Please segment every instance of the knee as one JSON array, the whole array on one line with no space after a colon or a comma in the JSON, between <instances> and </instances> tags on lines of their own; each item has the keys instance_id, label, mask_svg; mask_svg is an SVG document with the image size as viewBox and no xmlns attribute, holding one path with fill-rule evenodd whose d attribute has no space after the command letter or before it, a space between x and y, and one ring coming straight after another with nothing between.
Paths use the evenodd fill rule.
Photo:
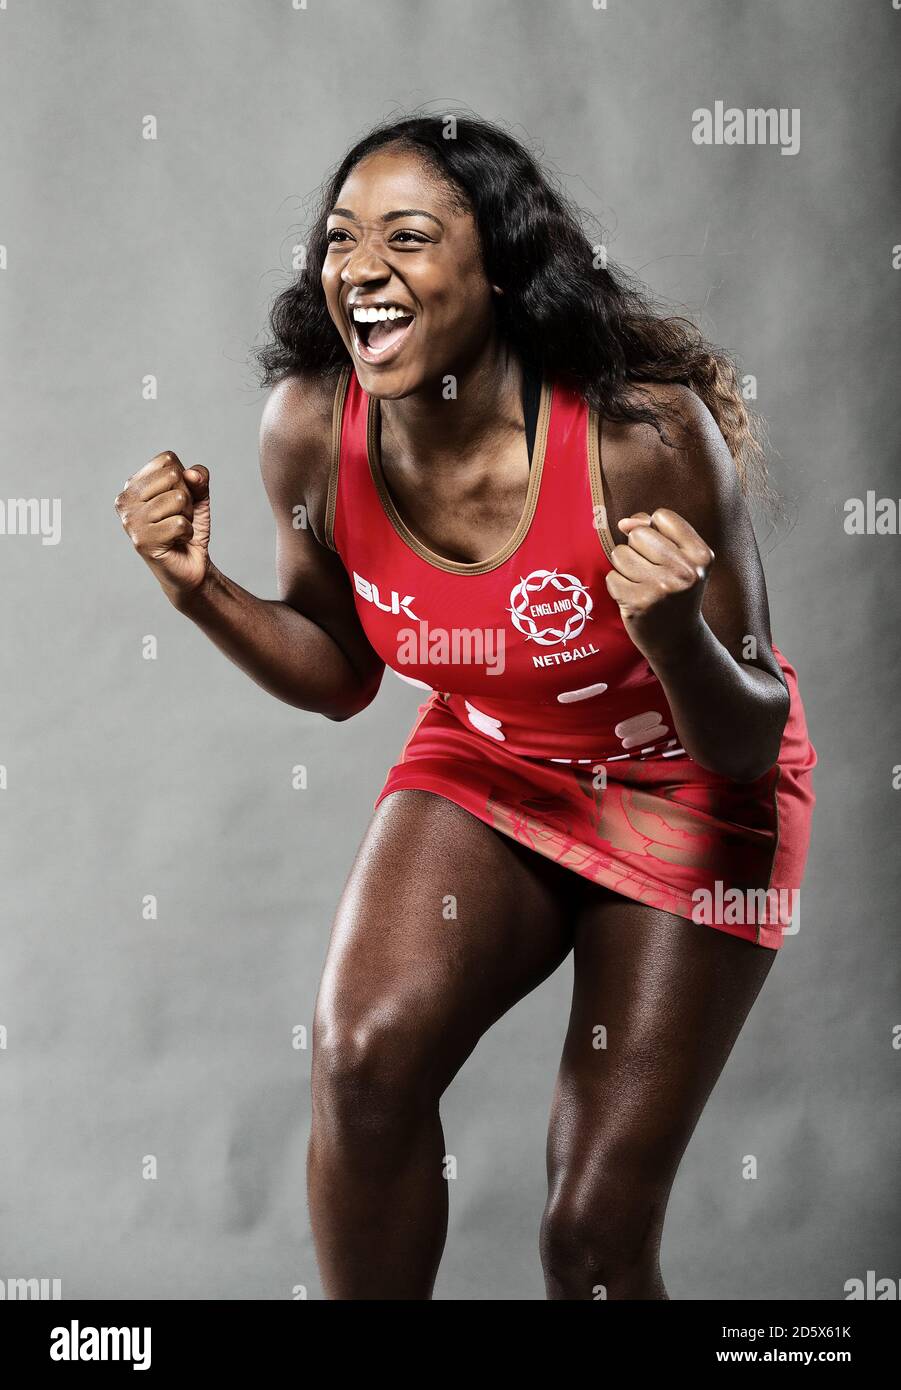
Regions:
<instances>
[{"instance_id":1,"label":"knee","mask_svg":"<svg viewBox=\"0 0 901 1390\"><path fill-rule=\"evenodd\" d=\"M332 1019L318 1021L313 1038L312 1085L314 1118L345 1133L356 1131L370 1136L384 1129L394 1129L402 1116L415 1114L432 1099L422 1040L414 1038L394 1011L384 1010L379 1017L362 1017L353 1021Z\"/></svg>"},{"instance_id":2,"label":"knee","mask_svg":"<svg viewBox=\"0 0 901 1390\"><path fill-rule=\"evenodd\" d=\"M588 1181L565 1181L548 1203L541 1225L541 1255L546 1278L576 1298L629 1297L629 1290L659 1281L659 1246L667 1195L657 1184L636 1183L613 1173Z\"/></svg>"}]
</instances>

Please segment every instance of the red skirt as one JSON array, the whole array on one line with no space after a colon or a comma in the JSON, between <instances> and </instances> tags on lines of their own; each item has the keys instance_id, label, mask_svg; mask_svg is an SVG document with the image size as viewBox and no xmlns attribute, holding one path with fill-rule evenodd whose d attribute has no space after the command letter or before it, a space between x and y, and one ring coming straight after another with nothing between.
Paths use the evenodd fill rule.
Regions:
<instances>
[{"instance_id":1,"label":"red skirt","mask_svg":"<svg viewBox=\"0 0 901 1390\"><path fill-rule=\"evenodd\" d=\"M776 765L753 783L739 783L705 769L688 756L628 758L582 764L564 764L515 754L459 721L436 692L419 709L418 718L374 805L399 789L421 789L439 794L530 849L628 898L774 949L800 928L800 888L807 857L814 801L812 770L818 760L809 739L794 670L782 659L792 703Z\"/></svg>"}]
</instances>

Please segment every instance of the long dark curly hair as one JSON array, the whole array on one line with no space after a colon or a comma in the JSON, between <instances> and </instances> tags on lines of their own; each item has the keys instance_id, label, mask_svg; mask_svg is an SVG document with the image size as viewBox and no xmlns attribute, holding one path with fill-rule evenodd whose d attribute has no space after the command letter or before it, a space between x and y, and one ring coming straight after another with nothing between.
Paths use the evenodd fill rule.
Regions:
<instances>
[{"instance_id":1,"label":"long dark curly hair","mask_svg":"<svg viewBox=\"0 0 901 1390\"><path fill-rule=\"evenodd\" d=\"M256 351L261 383L268 386L297 371L330 375L349 363L347 351L328 311L320 277L327 248L327 218L350 171L367 156L389 145L407 149L424 159L452 190L456 205L470 211L476 221L486 277L505 292L495 300L499 331L523 362L576 392L605 417L651 423L666 438L659 411L635 383L680 383L695 392L710 410L734 457L745 493L772 503L758 421L748 410L739 387L736 366L727 353L709 343L691 320L660 311L645 288L607 258L603 247L588 236L583 215L523 144L498 126L476 117L416 115L380 124L352 146L323 187L319 207L306 241L306 267L274 300L270 314L271 339Z\"/></svg>"}]
</instances>

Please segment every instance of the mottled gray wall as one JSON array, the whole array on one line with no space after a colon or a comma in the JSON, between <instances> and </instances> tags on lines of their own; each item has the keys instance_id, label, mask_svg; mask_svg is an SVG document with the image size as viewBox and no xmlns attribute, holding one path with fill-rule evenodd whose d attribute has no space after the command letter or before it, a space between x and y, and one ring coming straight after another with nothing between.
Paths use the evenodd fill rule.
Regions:
<instances>
[{"instance_id":1,"label":"mottled gray wall","mask_svg":"<svg viewBox=\"0 0 901 1390\"><path fill-rule=\"evenodd\" d=\"M897 1243L898 800L891 769L901 758L894 617L900 538L844 533L846 498L901 491L893 464L900 360L893 246L901 240L890 150L901 16L887 0L612 0L600 11L588 0L310 0L304 12L285 0L9 0L0 7L0 304L3 497L61 498L62 539L0 535L2 909L0 985L0 1277L61 1276L65 1297L288 1298L297 1283L321 1298L304 1202L309 1052L292 1048L292 1029L309 1024L332 911L374 798L413 718L417 694L388 676L377 702L352 723L333 725L270 700L168 606L119 529L111 504L127 475L165 446L213 470L213 558L246 588L273 595L272 529L255 457L261 401L246 359L286 267L305 199L356 134L397 107L467 105L535 141L581 203L608 227L611 252L740 355L770 425L773 470L795 522L764 542L775 639L797 668L819 759L817 817L799 935L787 941L690 1145L671 1202L662 1263L672 1298L841 1299L847 1277L900 1274ZM536 1232L544 1198L544 1132L568 1008L569 964L489 1034L444 1101L447 1144L460 1163L437 1298L542 1299ZM693 144L692 111L715 104L798 108L801 149ZM309 789L292 791L291 768L308 765ZM158 921L141 919L145 894L158 895ZM743 1155L757 1155L759 1178L742 1179ZM141 399L145 375L159 378L158 400ZM142 1156L157 1156L157 1180L142 1177ZM158 139L141 138L145 115L157 117ZM142 659L147 634L159 641L157 660Z\"/></svg>"}]
</instances>

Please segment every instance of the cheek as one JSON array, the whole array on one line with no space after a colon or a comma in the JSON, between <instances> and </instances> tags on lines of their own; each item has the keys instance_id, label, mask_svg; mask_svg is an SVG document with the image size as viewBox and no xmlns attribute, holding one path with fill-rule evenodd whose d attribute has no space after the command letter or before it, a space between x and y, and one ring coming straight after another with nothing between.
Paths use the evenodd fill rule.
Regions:
<instances>
[{"instance_id":1,"label":"cheek","mask_svg":"<svg viewBox=\"0 0 901 1390\"><path fill-rule=\"evenodd\" d=\"M484 338L492 323L492 311L490 303L490 293L486 296L483 285L477 282L470 286L459 284L441 307L436 316L440 335L460 348L479 341Z\"/></svg>"},{"instance_id":2,"label":"cheek","mask_svg":"<svg viewBox=\"0 0 901 1390\"><path fill-rule=\"evenodd\" d=\"M480 270L474 269L469 264L457 264L449 267L441 282L432 293L428 306L433 323L459 336L467 336L491 314L491 289Z\"/></svg>"},{"instance_id":3,"label":"cheek","mask_svg":"<svg viewBox=\"0 0 901 1390\"><path fill-rule=\"evenodd\" d=\"M330 267L326 265L321 272L320 281L322 288L328 302L331 304L335 302L338 295L340 284L339 274L335 267Z\"/></svg>"},{"instance_id":4,"label":"cheek","mask_svg":"<svg viewBox=\"0 0 901 1390\"><path fill-rule=\"evenodd\" d=\"M320 281L325 298L327 309L331 318L342 335L346 332L343 317L339 310L340 278L337 274L323 271Z\"/></svg>"}]
</instances>

